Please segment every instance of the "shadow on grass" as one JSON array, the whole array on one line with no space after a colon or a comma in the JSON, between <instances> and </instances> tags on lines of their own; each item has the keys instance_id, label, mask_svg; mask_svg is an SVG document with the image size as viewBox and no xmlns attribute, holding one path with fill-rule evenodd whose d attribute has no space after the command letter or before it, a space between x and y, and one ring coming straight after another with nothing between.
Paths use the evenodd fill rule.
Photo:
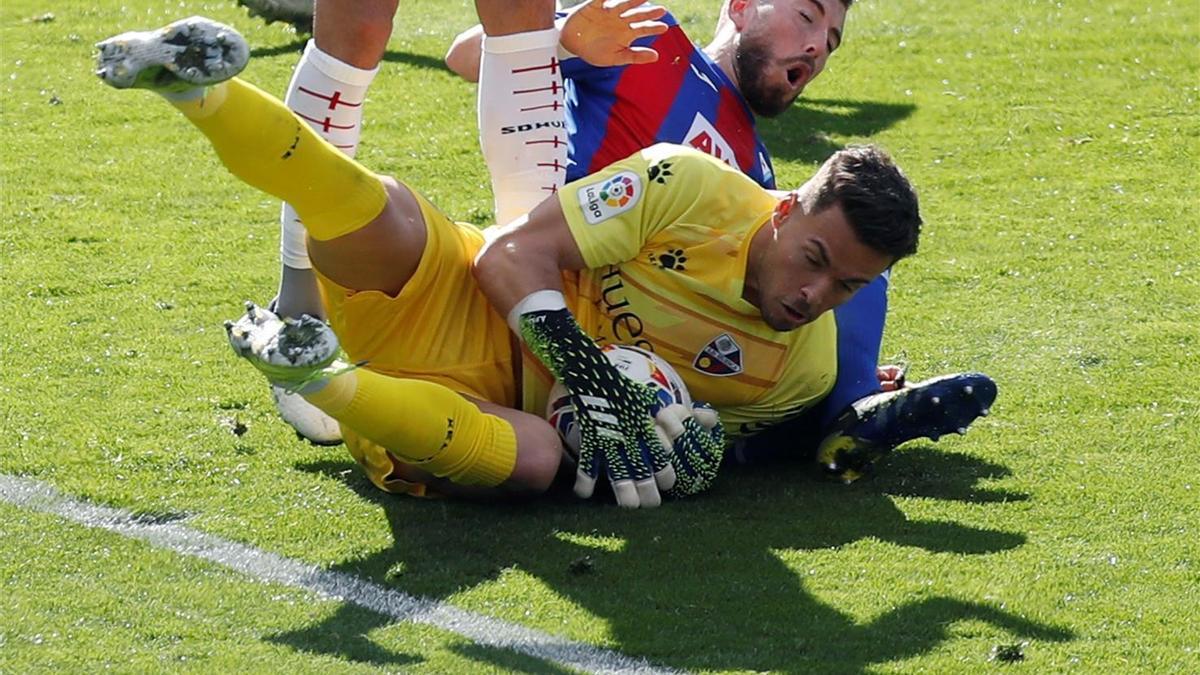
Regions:
<instances>
[{"instance_id":1,"label":"shadow on grass","mask_svg":"<svg viewBox=\"0 0 1200 675\"><path fill-rule=\"evenodd\" d=\"M308 36L295 39L291 42L268 46L258 47L250 49L250 58L252 59L272 57L284 54L295 54L297 59L303 51L308 40Z\"/></svg>"},{"instance_id":2,"label":"shadow on grass","mask_svg":"<svg viewBox=\"0 0 1200 675\"><path fill-rule=\"evenodd\" d=\"M379 614L352 604L341 604L331 617L305 629L287 632L267 637L269 641L291 647L299 651L336 657L345 660L373 665L382 668L394 668L412 666L423 662L422 657L389 651L374 643L368 636L369 631L387 624Z\"/></svg>"},{"instance_id":3,"label":"shadow on grass","mask_svg":"<svg viewBox=\"0 0 1200 675\"><path fill-rule=\"evenodd\" d=\"M672 654L663 665L691 669L771 670L785 672L862 672L877 664L930 652L949 637L951 624L961 620L983 621L1024 640L1071 640L1072 632L1022 618L992 605L947 597L922 597L900 605L865 623L823 602L805 589L804 573L784 564L807 551L835 549L868 538L929 551L962 555L982 555L1011 550L1026 542L1022 534L940 521L909 520L895 504L891 495L920 496L984 503L1024 499L1025 495L978 487L977 482L1009 474L1006 468L965 456L918 449L893 455L881 478L845 486L816 481L807 464L732 470L711 494L649 512L631 512L557 493L530 503L493 505L393 497L376 491L348 461L305 464L300 469L330 476L382 507L394 537L394 547L340 564L334 568L418 595L437 598L498 578L509 567L536 577L559 596L607 622L617 649L631 655ZM376 646L359 639L314 641L313 637L339 633L361 635L391 620L347 606L333 616L304 631L276 636L274 640L308 651L323 651L356 661L389 665ZM558 666L473 645L461 653L491 666L554 673ZM868 580L860 592L873 592Z\"/></svg>"},{"instance_id":4,"label":"shadow on grass","mask_svg":"<svg viewBox=\"0 0 1200 675\"><path fill-rule=\"evenodd\" d=\"M793 107L781 116L771 119L760 119L757 129L774 158L821 164L830 154L844 147L832 140L831 135L867 138L894 125L911 115L915 109L914 105L851 100L813 99L801 97Z\"/></svg>"},{"instance_id":5,"label":"shadow on grass","mask_svg":"<svg viewBox=\"0 0 1200 675\"><path fill-rule=\"evenodd\" d=\"M396 51L389 51L384 54L382 61L390 63L398 63L421 68L450 72L442 59L421 54ZM267 47L260 47L252 49L250 53L251 58L263 58L289 54L294 54L298 59L309 39L305 37L291 42Z\"/></svg>"},{"instance_id":6,"label":"shadow on grass","mask_svg":"<svg viewBox=\"0 0 1200 675\"><path fill-rule=\"evenodd\" d=\"M532 657L501 649L470 643L453 645L450 650L483 666L488 666L490 670L514 673L528 673L542 675L573 675L575 671Z\"/></svg>"}]
</instances>

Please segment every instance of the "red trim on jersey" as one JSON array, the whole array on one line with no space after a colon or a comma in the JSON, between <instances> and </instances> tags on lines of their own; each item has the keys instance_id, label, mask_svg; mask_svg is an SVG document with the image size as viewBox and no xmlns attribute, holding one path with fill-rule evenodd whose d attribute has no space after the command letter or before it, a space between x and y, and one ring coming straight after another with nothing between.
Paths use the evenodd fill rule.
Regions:
<instances>
[{"instance_id":1,"label":"red trim on jersey","mask_svg":"<svg viewBox=\"0 0 1200 675\"><path fill-rule=\"evenodd\" d=\"M690 68L690 57L695 48L680 27L674 26L657 39L652 46L660 53L657 62L626 68L613 92L614 101L609 114L603 139L593 156L587 171L591 173L647 147L657 136L659 127L673 105L677 94ZM646 96L647 91L660 92L652 96Z\"/></svg>"}]
</instances>

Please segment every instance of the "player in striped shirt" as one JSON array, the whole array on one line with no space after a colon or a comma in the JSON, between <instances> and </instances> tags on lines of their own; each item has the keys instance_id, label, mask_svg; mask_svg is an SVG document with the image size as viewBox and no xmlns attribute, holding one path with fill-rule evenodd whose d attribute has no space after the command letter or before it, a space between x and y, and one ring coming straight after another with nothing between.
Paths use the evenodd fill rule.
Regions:
<instances>
[{"instance_id":1,"label":"player in striped shirt","mask_svg":"<svg viewBox=\"0 0 1200 675\"><path fill-rule=\"evenodd\" d=\"M916 251L920 224L916 195L899 169L879 150L867 147L838 151L811 180L791 192L770 191L708 154L673 144L656 145L565 187L525 216L485 234L469 224L452 222L404 182L372 173L324 141L284 104L234 76L245 66L250 48L232 28L193 16L155 31L124 33L100 43L97 74L113 88L146 88L160 94L205 135L230 172L248 184L293 204L301 216L331 326L308 316L289 321L250 305L241 321L227 323L231 345L276 384L296 392L341 423L348 448L380 489L420 494L429 485L481 497L546 490L560 466L561 446L551 426L521 401L524 388L517 374L513 332L547 373L570 390L580 431L577 495L588 497L604 472L621 506L657 507L661 490L681 497L705 490L715 477L727 441L718 419L685 412L674 418L648 387L622 376L600 351L595 338L621 339L628 330L682 372L685 380L732 419L771 422L803 410L831 385L834 343L828 313L896 261ZM617 277L624 299L602 307Z\"/></svg>"},{"instance_id":2,"label":"player in striped shirt","mask_svg":"<svg viewBox=\"0 0 1200 675\"><path fill-rule=\"evenodd\" d=\"M568 162L563 172L567 181L598 170L656 142L671 142L691 146L738 168L765 188L776 185L770 157L755 129L755 114L770 117L783 113L823 69L828 58L840 45L849 0L792 0L782 1L726 0L713 41L703 49L697 48L669 13L658 19L669 27L663 33L638 39L633 46L656 50L659 59L651 63L602 68L568 55L562 62L567 118ZM849 481L856 477L878 456L912 438L962 431L991 405L997 391L991 379L979 373L954 374L905 387L897 368L877 366L886 314L889 273L885 272L834 312L837 326L837 383L815 410L803 419L739 446L732 457L746 462L795 451L797 438L821 439L818 455L823 464ZM513 95L483 78L480 93L480 131L502 223L530 209L538 201L537 185L547 192L557 184L544 173L522 186L516 166L523 145L559 138L555 127L511 124L502 111L511 110ZM462 34L446 56L449 66L469 80L476 77L478 30ZM742 432L764 431L766 427L745 426Z\"/></svg>"},{"instance_id":3,"label":"player in striped shirt","mask_svg":"<svg viewBox=\"0 0 1200 675\"><path fill-rule=\"evenodd\" d=\"M634 45L642 50L620 55L637 66L597 67L580 58L554 57L552 35L491 38L481 47L479 31L464 34L446 57L452 68L472 80L484 68L480 94L480 126L484 152L492 173L498 223L507 222L527 211L566 180L576 178L660 140L687 144L734 165L766 188L775 185L770 158L754 127L754 114L770 116L783 112L824 66L826 60L840 45L848 0L726 0L713 41L703 50L696 48L671 15L661 16L666 31L649 30ZM994 383L980 374L950 376L879 395L880 386L897 387L902 381L888 380L877 367L887 300L886 273L837 311L838 375L836 386L804 424L804 429L739 447L735 457L747 460L782 449L791 451L796 437L822 438L821 459L851 479L872 458L911 438L962 430L987 409L995 395ZM296 302L308 262L303 250L303 230L285 220L284 271L279 308L286 313L320 312L313 293L305 302ZM335 20L380 26L367 7L382 5L375 13L390 18L395 2L376 0L338 9L336 0L319 0ZM335 53L352 53L369 64L377 64L387 37L382 40L359 40L345 46L330 38ZM563 121L553 99L564 86L568 117ZM330 36L362 33L336 26L324 32ZM626 30L622 37L638 37L610 17L609 30ZM657 62L641 63L650 49L659 53ZM322 28L319 20L317 41L308 48L317 57Z\"/></svg>"}]
</instances>

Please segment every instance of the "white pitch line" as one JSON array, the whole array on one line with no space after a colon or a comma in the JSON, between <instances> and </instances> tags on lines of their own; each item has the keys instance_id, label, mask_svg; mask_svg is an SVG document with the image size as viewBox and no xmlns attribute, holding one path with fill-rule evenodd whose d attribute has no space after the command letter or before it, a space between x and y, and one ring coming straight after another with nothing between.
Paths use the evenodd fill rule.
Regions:
<instances>
[{"instance_id":1,"label":"white pitch line","mask_svg":"<svg viewBox=\"0 0 1200 675\"><path fill-rule=\"evenodd\" d=\"M218 563L255 579L300 588L322 597L351 603L397 620L426 624L467 637L478 644L510 650L579 670L595 673L669 673L678 672L652 665L646 661L457 608L437 600L414 596L375 584L344 573L326 570L247 545L227 540L189 528L178 522L155 523L122 510L93 504L64 496L45 483L31 479L0 474L0 499L19 507L56 515L85 526L103 529L144 541L156 547Z\"/></svg>"}]
</instances>

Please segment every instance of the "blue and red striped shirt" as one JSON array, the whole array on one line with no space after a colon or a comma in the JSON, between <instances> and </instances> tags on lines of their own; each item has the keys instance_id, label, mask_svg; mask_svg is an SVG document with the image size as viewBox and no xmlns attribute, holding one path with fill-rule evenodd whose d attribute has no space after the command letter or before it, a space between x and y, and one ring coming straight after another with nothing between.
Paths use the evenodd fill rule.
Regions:
<instances>
[{"instance_id":1,"label":"blue and red striped shirt","mask_svg":"<svg viewBox=\"0 0 1200 675\"><path fill-rule=\"evenodd\" d=\"M651 145L662 142L689 145L735 166L764 187L775 188L774 173L768 152L756 132L753 114L732 81L703 51L696 47L669 13L661 20L670 26L665 34L641 39L635 44L654 47L660 55L656 63L616 67L595 67L576 57L562 63L566 97L569 141L568 182L586 176Z\"/></svg>"}]
</instances>

